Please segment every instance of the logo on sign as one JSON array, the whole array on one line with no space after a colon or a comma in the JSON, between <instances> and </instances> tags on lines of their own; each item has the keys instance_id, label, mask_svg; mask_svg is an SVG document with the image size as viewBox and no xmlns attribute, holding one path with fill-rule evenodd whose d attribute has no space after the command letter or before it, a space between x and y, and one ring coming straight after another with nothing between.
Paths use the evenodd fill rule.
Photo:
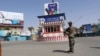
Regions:
<instances>
[{"instance_id":1,"label":"logo on sign","mask_svg":"<svg viewBox=\"0 0 100 56\"><path fill-rule=\"evenodd\" d=\"M57 14L57 3L52 3L54 4L48 4L48 8L49 12L50 15Z\"/></svg>"}]
</instances>

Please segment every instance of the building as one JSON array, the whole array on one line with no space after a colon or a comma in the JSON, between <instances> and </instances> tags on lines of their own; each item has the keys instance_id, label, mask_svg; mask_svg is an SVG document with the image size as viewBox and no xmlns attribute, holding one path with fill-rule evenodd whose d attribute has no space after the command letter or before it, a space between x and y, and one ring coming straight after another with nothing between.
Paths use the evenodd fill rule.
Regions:
<instances>
[{"instance_id":1,"label":"building","mask_svg":"<svg viewBox=\"0 0 100 56\"><path fill-rule=\"evenodd\" d=\"M66 19L65 17L65 13L59 13L59 6L58 2L53 2L55 3L46 3L44 9L45 7L45 15L41 16L38 16L40 24L42 28L42 30L41 35L43 36L39 37L39 40L50 41L65 41L69 39L63 35L65 34L63 33L64 31L64 26L65 24L64 23Z\"/></svg>"},{"instance_id":2,"label":"building","mask_svg":"<svg viewBox=\"0 0 100 56\"><path fill-rule=\"evenodd\" d=\"M12 12L4 11L0 11L0 33L4 33L2 34L0 34L0 36L6 36L8 32L12 34L11 35L15 34L15 33L19 35L20 35L21 31L22 29L23 31L24 24L23 26L24 22L24 17L23 13Z\"/></svg>"}]
</instances>

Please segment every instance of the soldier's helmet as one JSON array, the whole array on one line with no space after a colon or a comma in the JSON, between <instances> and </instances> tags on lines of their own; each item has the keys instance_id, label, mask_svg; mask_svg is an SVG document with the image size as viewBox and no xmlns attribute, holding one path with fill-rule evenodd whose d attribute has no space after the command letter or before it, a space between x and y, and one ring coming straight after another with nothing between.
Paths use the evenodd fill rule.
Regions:
<instances>
[{"instance_id":1,"label":"soldier's helmet","mask_svg":"<svg viewBox=\"0 0 100 56\"><path fill-rule=\"evenodd\" d=\"M68 24L72 24L72 21L69 21Z\"/></svg>"}]
</instances>

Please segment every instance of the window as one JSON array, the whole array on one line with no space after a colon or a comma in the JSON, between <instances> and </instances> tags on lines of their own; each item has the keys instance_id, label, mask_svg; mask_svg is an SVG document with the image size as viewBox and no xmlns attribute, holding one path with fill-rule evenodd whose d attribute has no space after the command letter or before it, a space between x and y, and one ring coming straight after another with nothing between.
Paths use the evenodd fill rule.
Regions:
<instances>
[{"instance_id":1,"label":"window","mask_svg":"<svg viewBox=\"0 0 100 56\"><path fill-rule=\"evenodd\" d=\"M60 32L60 26L59 25L55 25L53 26L46 26L44 27L45 33L49 33L56 32Z\"/></svg>"}]
</instances>

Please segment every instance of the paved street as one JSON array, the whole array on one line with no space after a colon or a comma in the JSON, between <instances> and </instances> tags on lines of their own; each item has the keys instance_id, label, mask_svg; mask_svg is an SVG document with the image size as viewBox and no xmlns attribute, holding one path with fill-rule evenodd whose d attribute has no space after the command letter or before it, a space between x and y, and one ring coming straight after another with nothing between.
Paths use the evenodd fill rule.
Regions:
<instances>
[{"instance_id":1,"label":"paved street","mask_svg":"<svg viewBox=\"0 0 100 56\"><path fill-rule=\"evenodd\" d=\"M75 53L73 54L69 54L65 52L68 50L68 41L64 42L37 42L30 40L32 41L25 41L17 42L19 41L13 42L2 42L3 55L1 56L100 56L100 37L83 37L81 38L82 37L74 39L76 40L75 49Z\"/></svg>"}]
</instances>

